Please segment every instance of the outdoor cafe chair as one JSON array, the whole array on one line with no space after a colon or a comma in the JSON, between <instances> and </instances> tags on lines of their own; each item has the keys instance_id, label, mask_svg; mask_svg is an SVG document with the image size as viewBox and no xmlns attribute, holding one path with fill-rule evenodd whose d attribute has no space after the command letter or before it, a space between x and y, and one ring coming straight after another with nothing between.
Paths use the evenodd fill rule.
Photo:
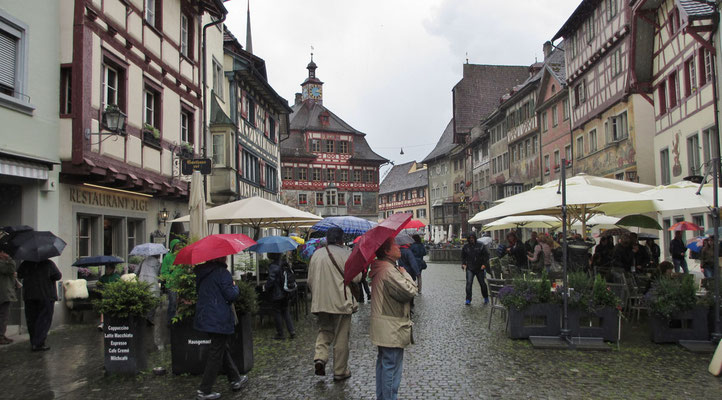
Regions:
<instances>
[{"instance_id":1,"label":"outdoor cafe chair","mask_svg":"<svg viewBox=\"0 0 722 400\"><path fill-rule=\"evenodd\" d=\"M499 310L501 312L505 322L505 331L507 328L508 322L508 318L507 311L506 307L498 301L498 294L501 289L506 285L506 281L503 279L492 279L486 279L488 285L490 301L491 309L489 314L488 329L490 329L492 318L495 310Z\"/></svg>"}]
</instances>

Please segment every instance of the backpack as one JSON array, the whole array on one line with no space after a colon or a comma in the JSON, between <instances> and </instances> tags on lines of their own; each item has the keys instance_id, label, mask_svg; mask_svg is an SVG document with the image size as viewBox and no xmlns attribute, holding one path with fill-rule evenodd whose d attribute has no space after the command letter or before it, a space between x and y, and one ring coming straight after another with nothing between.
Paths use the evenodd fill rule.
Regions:
<instances>
[{"instance_id":1,"label":"backpack","mask_svg":"<svg viewBox=\"0 0 722 400\"><path fill-rule=\"evenodd\" d=\"M287 265L284 265L283 270L283 275L284 279L283 288L284 292L291 293L296 291L297 289L296 277L291 267Z\"/></svg>"}]
</instances>

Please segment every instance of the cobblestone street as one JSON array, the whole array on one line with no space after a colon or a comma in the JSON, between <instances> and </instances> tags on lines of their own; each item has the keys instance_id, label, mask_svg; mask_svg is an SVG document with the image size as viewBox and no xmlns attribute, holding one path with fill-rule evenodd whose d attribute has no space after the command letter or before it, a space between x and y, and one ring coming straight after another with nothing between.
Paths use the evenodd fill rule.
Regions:
<instances>
[{"instance_id":1,"label":"cobblestone street","mask_svg":"<svg viewBox=\"0 0 722 400\"><path fill-rule=\"evenodd\" d=\"M636 326L625 320L621 344L608 352L534 350L527 341L512 341L505 336L502 320L495 315L491 330L487 329L489 306L482 306L478 285L474 289L474 300L470 307L463 306L464 277L457 265L430 264L424 275L423 294L416 299L415 328L416 344L406 350L400 395L401 399L558 398L590 399L609 398L652 399L722 399L722 381L706 372L711 355L693 354L675 345L655 345L647 338L646 325ZM136 378L102 377L102 337L91 325L75 325L52 332L48 342L52 349L45 353L31 353L26 342L0 348L0 398L17 399L90 399L113 398L192 399L200 377L143 374ZM314 318L311 314L297 322L297 339L278 342L271 339L274 333L270 323L255 331L255 366L249 375L249 384L239 393L232 393L224 378L219 378L216 385L225 398L274 399L372 399L374 395L376 349L371 345L368 334L369 305L363 303L353 319L350 365L353 377L342 383L334 383L331 376L319 377L313 375L312 361L315 335ZM163 366L170 370L170 353L166 351L153 353L148 367Z\"/></svg>"}]
</instances>

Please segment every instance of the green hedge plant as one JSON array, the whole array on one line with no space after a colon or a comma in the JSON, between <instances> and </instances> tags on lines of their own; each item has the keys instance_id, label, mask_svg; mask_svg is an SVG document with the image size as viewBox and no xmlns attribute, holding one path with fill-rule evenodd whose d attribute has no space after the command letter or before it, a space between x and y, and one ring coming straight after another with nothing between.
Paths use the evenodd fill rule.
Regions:
<instances>
[{"instance_id":1,"label":"green hedge plant","mask_svg":"<svg viewBox=\"0 0 722 400\"><path fill-rule=\"evenodd\" d=\"M151 293L149 282L127 281L120 280L115 282L104 285L100 290L102 298L93 301L93 305L97 312L106 315L123 318L131 316L141 316L145 315L159 304L159 299Z\"/></svg>"}]
</instances>

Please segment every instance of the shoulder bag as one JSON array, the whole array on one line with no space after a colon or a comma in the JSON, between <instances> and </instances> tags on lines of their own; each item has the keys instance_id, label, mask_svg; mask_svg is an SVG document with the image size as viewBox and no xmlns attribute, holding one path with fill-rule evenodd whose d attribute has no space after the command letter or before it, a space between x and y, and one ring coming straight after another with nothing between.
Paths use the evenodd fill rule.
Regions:
<instances>
[{"instance_id":1,"label":"shoulder bag","mask_svg":"<svg viewBox=\"0 0 722 400\"><path fill-rule=\"evenodd\" d=\"M344 286L349 288L353 297L357 300L360 298L361 294L360 288L357 283L352 282ZM328 254L330 259L337 270L340 274L343 281L344 275L343 271L337 263L335 259L329 249L326 245L326 250ZM344 288L344 296L346 299L346 291Z\"/></svg>"}]
</instances>

